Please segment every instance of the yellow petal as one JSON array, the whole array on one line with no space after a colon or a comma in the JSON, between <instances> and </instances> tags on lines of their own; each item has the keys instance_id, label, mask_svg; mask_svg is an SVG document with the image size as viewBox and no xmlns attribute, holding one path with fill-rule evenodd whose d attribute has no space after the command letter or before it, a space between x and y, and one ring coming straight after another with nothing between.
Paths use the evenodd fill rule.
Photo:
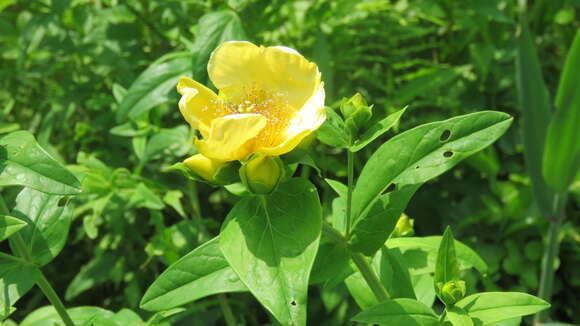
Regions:
<instances>
[{"instance_id":1,"label":"yellow petal","mask_svg":"<svg viewBox=\"0 0 580 326\"><path fill-rule=\"evenodd\" d=\"M256 149L256 152L271 156L279 156L287 153L293 150L297 146L299 145L302 140L312 132L311 130L303 130L302 132L293 135L286 139L278 145L273 147L261 147Z\"/></svg>"},{"instance_id":2,"label":"yellow petal","mask_svg":"<svg viewBox=\"0 0 580 326\"><path fill-rule=\"evenodd\" d=\"M206 156L215 160L230 161L242 159L253 152L253 138L257 136L266 125L267 120L264 116L257 114L236 114L214 119L211 123L211 127L207 139L196 141L196 146L199 151Z\"/></svg>"},{"instance_id":3,"label":"yellow petal","mask_svg":"<svg viewBox=\"0 0 580 326\"><path fill-rule=\"evenodd\" d=\"M196 154L186 159L183 163L196 174L205 179L209 181L213 181L216 173L225 163L221 161L212 160L201 154Z\"/></svg>"},{"instance_id":4,"label":"yellow petal","mask_svg":"<svg viewBox=\"0 0 580 326\"><path fill-rule=\"evenodd\" d=\"M231 41L222 44L213 52L208 64L208 71L210 78L215 85L226 94L231 101L235 101L243 96L245 91L252 87L266 89L282 96L296 109L300 108L314 93L320 83L320 73L316 64L310 62L294 50L286 47L259 47L249 42Z\"/></svg>"},{"instance_id":5,"label":"yellow petal","mask_svg":"<svg viewBox=\"0 0 580 326\"><path fill-rule=\"evenodd\" d=\"M218 103L218 96L211 90L199 83L187 77L181 77L177 85L177 90L182 96L179 102L179 109L186 121L195 129L199 129L204 137L208 134L211 121L217 117L216 103Z\"/></svg>"}]
</instances>

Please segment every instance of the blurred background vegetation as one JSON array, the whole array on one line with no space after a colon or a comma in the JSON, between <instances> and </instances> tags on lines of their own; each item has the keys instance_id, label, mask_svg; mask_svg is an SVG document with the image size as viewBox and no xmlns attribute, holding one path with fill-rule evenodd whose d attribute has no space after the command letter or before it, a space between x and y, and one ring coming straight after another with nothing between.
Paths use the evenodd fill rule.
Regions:
<instances>
[{"instance_id":1,"label":"blurred background vegetation","mask_svg":"<svg viewBox=\"0 0 580 326\"><path fill-rule=\"evenodd\" d=\"M83 194L74 198L75 214L67 246L53 264L46 267L46 272L69 306L94 305L116 311L127 306L147 318L148 314L137 307L146 288L170 264L215 234L236 197L224 190L190 182L165 168L194 152L191 132L177 109L178 95L174 88L178 77L185 74L207 84L206 64L212 50L223 41L240 38L264 45L284 45L295 48L320 66L327 89L327 106L360 91L375 107L375 119L410 105L398 131L423 123L483 109L501 110L512 114L517 122L500 141L424 187L415 195L406 213L414 219L417 236L441 234L446 225L452 225L456 238L472 246L491 266L487 277L466 276L474 288L537 293L541 261L548 224L535 203L523 158L520 116L515 80L516 39L519 14L526 13L538 51L546 84L554 95L567 51L580 24L580 0L462 0L332 0L298 1L233 0L227 1L165 0L0 0L0 134L24 128L34 133L43 147L83 178ZM580 227L580 179L573 185L560 238L561 248L554 290L552 317L565 322L580 323ZM311 325L344 325L357 307L342 285L330 290L320 286L310 288L309 320ZM219 325L223 323L217 299L209 298L189 305L189 311L178 318L183 325ZM324 172L323 177L345 178L345 153L316 142L313 148L316 163ZM270 320L250 294L231 294L229 300L236 315L248 325L266 324ZM45 303L41 293L33 290L19 304L13 319L18 320ZM304 167L297 172L310 177L319 188L327 211L334 195L319 175ZM377 141L357 157L363 162L382 141ZM5 196L12 199L17 192L4 191Z\"/></svg>"}]
</instances>

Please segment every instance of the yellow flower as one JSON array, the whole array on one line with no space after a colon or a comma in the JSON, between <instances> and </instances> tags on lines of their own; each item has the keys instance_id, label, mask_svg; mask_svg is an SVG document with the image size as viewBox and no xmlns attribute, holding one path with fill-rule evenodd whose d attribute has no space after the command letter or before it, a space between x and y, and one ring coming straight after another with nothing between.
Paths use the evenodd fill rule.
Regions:
<instances>
[{"instance_id":1,"label":"yellow flower","mask_svg":"<svg viewBox=\"0 0 580 326\"><path fill-rule=\"evenodd\" d=\"M219 90L219 95L190 78L182 77L177 86L178 92L182 95L179 105L180 111L188 123L200 132L202 139L196 140L196 147L203 156L213 161L224 162L244 159L254 152L269 156L277 156L290 152L307 136L317 129L325 121L324 101L325 95L320 73L317 66L292 49L280 46L270 47L260 47L248 42L232 41L221 44L213 53L208 64L208 71L210 79Z\"/></svg>"}]
</instances>

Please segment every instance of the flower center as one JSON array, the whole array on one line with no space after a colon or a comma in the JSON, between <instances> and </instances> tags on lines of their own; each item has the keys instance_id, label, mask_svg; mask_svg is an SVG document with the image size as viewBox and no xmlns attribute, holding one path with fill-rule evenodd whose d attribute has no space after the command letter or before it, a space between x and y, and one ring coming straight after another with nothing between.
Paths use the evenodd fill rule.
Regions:
<instances>
[{"instance_id":1,"label":"flower center","mask_svg":"<svg viewBox=\"0 0 580 326\"><path fill-rule=\"evenodd\" d=\"M270 147L277 146L285 140L285 133L289 126L292 119L295 115L296 111L288 102L285 98L284 94L271 92L255 85L253 85L244 89L240 98L235 103L224 100L218 100L214 108L216 116L224 116L234 114L254 113L263 115L267 120L266 127L260 132L256 138L256 147Z\"/></svg>"}]
</instances>

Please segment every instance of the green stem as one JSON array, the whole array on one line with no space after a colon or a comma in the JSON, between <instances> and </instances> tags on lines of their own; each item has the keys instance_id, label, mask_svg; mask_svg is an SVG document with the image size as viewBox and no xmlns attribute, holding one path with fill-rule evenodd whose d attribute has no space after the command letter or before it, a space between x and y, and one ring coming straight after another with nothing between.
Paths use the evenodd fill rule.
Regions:
<instances>
[{"instance_id":1,"label":"green stem","mask_svg":"<svg viewBox=\"0 0 580 326\"><path fill-rule=\"evenodd\" d=\"M218 297L219 302L221 309L224 314L225 321L227 326L236 326L237 324L236 320L234 316L225 294L219 294Z\"/></svg>"},{"instance_id":2,"label":"green stem","mask_svg":"<svg viewBox=\"0 0 580 326\"><path fill-rule=\"evenodd\" d=\"M65 307L60 299L39 267L37 269L39 276L36 283L52 305L54 306L57 312L66 326L76 326L66 311ZM19 260L23 263L28 264L34 264L34 261L20 233L16 233L11 238L12 242L16 248L16 250L22 258L12 256L7 254L3 254L4 258L12 257ZM9 210L2 196L0 194L0 214L9 215Z\"/></svg>"},{"instance_id":3,"label":"green stem","mask_svg":"<svg viewBox=\"0 0 580 326\"><path fill-rule=\"evenodd\" d=\"M347 239L349 237L350 233L351 222L352 206L352 197L354 177L354 154L351 150L347 150L347 167L348 187L346 209L346 224L345 226Z\"/></svg>"},{"instance_id":4,"label":"green stem","mask_svg":"<svg viewBox=\"0 0 580 326\"><path fill-rule=\"evenodd\" d=\"M550 225L548 232L548 242L543 255L538 297L549 302L552 296L552 289L555 273L554 264L555 260L558 255L559 248L558 237L564 218L564 209L566 201L566 194L556 194L555 196L553 212L551 219L549 219ZM547 321L548 317L548 311L537 312L534 318L534 324L539 325Z\"/></svg>"},{"instance_id":5,"label":"green stem","mask_svg":"<svg viewBox=\"0 0 580 326\"><path fill-rule=\"evenodd\" d=\"M353 261L359 270L361 274L379 302L385 301L389 299L389 295L384 287L380 281L374 270L367 260L362 254L358 253L351 253L351 257Z\"/></svg>"}]
</instances>

